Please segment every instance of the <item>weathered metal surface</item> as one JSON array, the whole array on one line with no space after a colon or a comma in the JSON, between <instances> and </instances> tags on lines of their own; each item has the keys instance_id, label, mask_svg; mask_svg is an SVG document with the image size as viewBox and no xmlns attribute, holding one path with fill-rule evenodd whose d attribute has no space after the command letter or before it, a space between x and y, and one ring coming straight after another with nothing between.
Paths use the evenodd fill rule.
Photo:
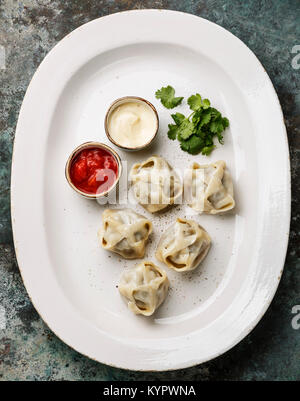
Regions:
<instances>
[{"instance_id":1,"label":"weathered metal surface","mask_svg":"<svg viewBox=\"0 0 300 401\"><path fill-rule=\"evenodd\" d=\"M300 133L300 69L293 68L292 61L295 55L292 51L293 46L300 45L300 3L296 0L245 1L233 0L169 0L146 1L126 0L67 0L63 1L37 0L2 0L0 4L0 48L2 52L0 68L0 289L0 380L140 380L144 379L229 380L300 380L299 364L300 352L299 330L292 328L292 307L300 303L299 291L300 285L300 249L299 245L300 213L299 207L300 193L299 169ZM292 174L292 215L290 240L285 269L278 291L268 311L253 332L228 353L208 363L181 371L154 373L141 373L125 371L102 365L79 354L60 341L46 326L35 311L23 286L15 258L11 229L9 189L10 183L10 170L14 132L22 100L29 82L36 68L50 49L64 36L77 27L97 17L111 13L135 8L162 8L179 10L196 14L219 24L243 40L256 54L270 75L282 105L289 138ZM5 51L5 66L2 58Z\"/></svg>"}]
</instances>

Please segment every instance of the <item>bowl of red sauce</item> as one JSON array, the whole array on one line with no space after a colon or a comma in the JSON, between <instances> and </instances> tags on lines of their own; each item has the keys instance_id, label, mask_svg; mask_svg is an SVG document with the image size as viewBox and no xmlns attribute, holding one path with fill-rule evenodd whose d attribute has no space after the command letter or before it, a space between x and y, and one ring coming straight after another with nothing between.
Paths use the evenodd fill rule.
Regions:
<instances>
[{"instance_id":1,"label":"bowl of red sauce","mask_svg":"<svg viewBox=\"0 0 300 401\"><path fill-rule=\"evenodd\" d=\"M84 197L90 199L95 199L99 197L105 196L116 187L120 178L122 171L122 165L119 155L111 148L104 144L96 142L86 142L77 147L71 154L67 161L65 170L66 178L70 186L78 193Z\"/></svg>"}]
</instances>

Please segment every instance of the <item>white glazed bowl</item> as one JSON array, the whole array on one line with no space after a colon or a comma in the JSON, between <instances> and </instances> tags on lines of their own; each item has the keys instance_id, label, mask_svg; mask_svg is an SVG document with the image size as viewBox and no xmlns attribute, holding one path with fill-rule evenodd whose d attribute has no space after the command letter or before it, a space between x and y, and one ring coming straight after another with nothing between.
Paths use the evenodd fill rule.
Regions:
<instances>
[{"instance_id":1,"label":"white glazed bowl","mask_svg":"<svg viewBox=\"0 0 300 401\"><path fill-rule=\"evenodd\" d=\"M159 126L159 119L157 111L153 104L147 100L143 98L135 96L125 96L127 97L122 97L115 100L109 107L105 117L104 124L106 134L108 139L116 146L123 150L128 151L136 151L144 149L148 147L154 140L158 132ZM110 134L108 126L109 126L109 119L112 113L116 108L122 104L126 103L128 102L134 102L145 103L151 108L156 119L156 129L151 139L142 146L132 147L126 147L121 145L112 138Z\"/></svg>"}]
</instances>

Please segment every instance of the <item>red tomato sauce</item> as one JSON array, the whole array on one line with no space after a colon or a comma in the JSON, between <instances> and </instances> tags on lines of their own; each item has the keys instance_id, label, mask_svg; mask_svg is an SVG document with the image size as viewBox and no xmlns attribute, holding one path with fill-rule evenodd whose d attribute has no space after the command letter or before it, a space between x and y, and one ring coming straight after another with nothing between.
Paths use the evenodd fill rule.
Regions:
<instances>
[{"instance_id":1,"label":"red tomato sauce","mask_svg":"<svg viewBox=\"0 0 300 401\"><path fill-rule=\"evenodd\" d=\"M118 165L114 156L109 152L104 149L96 148L87 148L89 149L84 149L78 153L71 163L70 172L70 178L73 184L80 190L88 194L98 194L105 192L113 185L117 178L118 174Z\"/></svg>"}]
</instances>

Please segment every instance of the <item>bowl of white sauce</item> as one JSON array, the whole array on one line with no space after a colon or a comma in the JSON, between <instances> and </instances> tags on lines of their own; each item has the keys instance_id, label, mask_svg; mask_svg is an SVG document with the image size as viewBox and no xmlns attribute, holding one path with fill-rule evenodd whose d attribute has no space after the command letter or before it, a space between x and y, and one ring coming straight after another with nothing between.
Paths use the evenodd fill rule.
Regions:
<instances>
[{"instance_id":1,"label":"bowl of white sauce","mask_svg":"<svg viewBox=\"0 0 300 401\"><path fill-rule=\"evenodd\" d=\"M133 151L140 150L150 145L155 138L157 134L159 126L159 119L158 114L154 106L148 101L140 97L131 96L127 96L118 99L113 102L106 113L105 122L105 131L108 138L113 144L124 150Z\"/></svg>"}]
</instances>

